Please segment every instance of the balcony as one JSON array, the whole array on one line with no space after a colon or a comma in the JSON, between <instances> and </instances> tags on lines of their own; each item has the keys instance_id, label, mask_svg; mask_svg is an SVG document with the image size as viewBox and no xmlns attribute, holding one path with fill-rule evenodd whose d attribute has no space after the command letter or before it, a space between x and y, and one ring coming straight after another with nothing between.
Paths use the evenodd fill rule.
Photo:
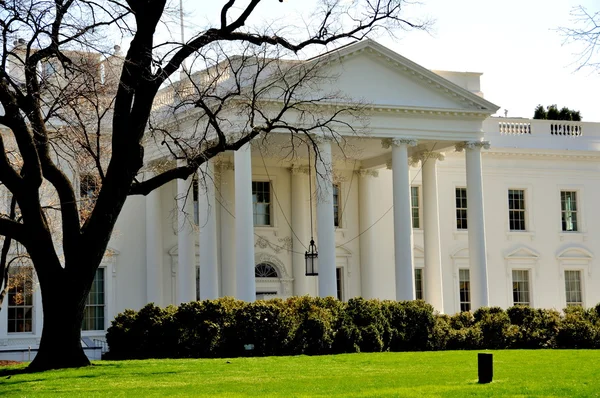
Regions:
<instances>
[{"instance_id":1,"label":"balcony","mask_svg":"<svg viewBox=\"0 0 600 398\"><path fill-rule=\"evenodd\" d=\"M483 127L486 139L495 147L530 148L562 150L600 151L600 123L590 122L581 122L546 120L539 120L520 118L512 118L492 117L485 121Z\"/></svg>"}]
</instances>

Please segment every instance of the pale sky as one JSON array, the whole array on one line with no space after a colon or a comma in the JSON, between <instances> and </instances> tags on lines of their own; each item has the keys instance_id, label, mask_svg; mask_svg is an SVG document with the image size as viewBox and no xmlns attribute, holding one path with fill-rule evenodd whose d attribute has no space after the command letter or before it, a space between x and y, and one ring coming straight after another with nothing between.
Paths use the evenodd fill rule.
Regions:
<instances>
[{"instance_id":1,"label":"pale sky","mask_svg":"<svg viewBox=\"0 0 600 398\"><path fill-rule=\"evenodd\" d=\"M397 40L386 36L373 37L375 40L428 69L482 72L482 88L485 98L501 107L500 114L507 108L509 117L532 117L535 106L539 104L564 106L581 111L583 120L600 122L600 105L597 99L600 94L600 72L587 69L576 71L579 46L564 44L564 38L555 30L559 27L571 25L570 11L577 5L583 5L591 11L600 11L600 0L505 0L501 2L488 0L422 0L421 4L408 7L406 16L427 16L435 20L431 32L399 32ZM301 14L307 15L316 0L287 0L283 3L273 0L265 0L259 6L250 22L259 23L275 19L279 24L302 25ZM187 29L217 21L222 1L198 1L186 0L185 4Z\"/></svg>"}]
</instances>

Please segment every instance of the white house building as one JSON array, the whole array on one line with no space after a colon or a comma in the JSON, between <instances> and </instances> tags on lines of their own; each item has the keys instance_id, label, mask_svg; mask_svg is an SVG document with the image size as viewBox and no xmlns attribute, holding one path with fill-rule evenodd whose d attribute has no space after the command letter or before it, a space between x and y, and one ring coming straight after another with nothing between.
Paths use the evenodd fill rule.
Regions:
<instances>
[{"instance_id":1,"label":"white house building","mask_svg":"<svg viewBox=\"0 0 600 398\"><path fill-rule=\"evenodd\" d=\"M231 296L247 301L304 294L339 297L342 301L354 297L406 300L423 298L439 311L450 314L483 306L507 307L517 304L560 309L570 305L592 306L600 302L600 274L596 253L600 239L600 211L595 204L600 203L600 123L515 119L490 117L499 108L482 97L479 73L430 71L372 41L360 41L327 54L338 77L332 84L347 95L370 104L368 131L359 136L339 130L347 145L342 148L325 134L314 138L319 142L319 156L309 163L308 151L301 152L294 162L284 161L279 153L287 135L274 133L267 145L257 141L233 153L226 153L203 165L194 200L185 200L193 180L172 182L144 197L130 197L116 226L109 253L97 273L87 309L83 332L86 337L103 338L113 316L127 308L139 309L150 301L162 306L195 300ZM23 288L26 300L13 305L8 297L0 314L0 350L37 345L41 336L42 312L39 288ZM305 253L313 235L319 254L318 276L305 276ZM147 161L167 160L168 155L155 150Z\"/></svg>"}]
</instances>

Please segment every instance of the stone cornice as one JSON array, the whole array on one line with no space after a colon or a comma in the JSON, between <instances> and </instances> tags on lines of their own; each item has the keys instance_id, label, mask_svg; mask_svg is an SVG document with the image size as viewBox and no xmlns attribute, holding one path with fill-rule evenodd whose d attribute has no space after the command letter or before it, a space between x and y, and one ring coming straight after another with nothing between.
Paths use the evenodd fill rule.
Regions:
<instances>
[{"instance_id":1,"label":"stone cornice","mask_svg":"<svg viewBox=\"0 0 600 398\"><path fill-rule=\"evenodd\" d=\"M563 153L547 153L525 152L505 151L494 149L488 152L484 152L486 156L518 157L524 158L527 157L537 158L560 159L571 159L589 160L600 161L600 152L594 153L579 154L575 151L571 151Z\"/></svg>"},{"instance_id":2,"label":"stone cornice","mask_svg":"<svg viewBox=\"0 0 600 398\"><path fill-rule=\"evenodd\" d=\"M411 165L415 165L419 163L419 162L423 162L431 160L434 161L438 160L443 161L445 158L445 154L440 152L427 151L423 151L417 154L416 154L411 157Z\"/></svg>"},{"instance_id":3,"label":"stone cornice","mask_svg":"<svg viewBox=\"0 0 600 398\"><path fill-rule=\"evenodd\" d=\"M410 138L385 138L381 140L382 148L387 149L392 148L390 147L404 145L411 146L413 147L417 145L417 140Z\"/></svg>"},{"instance_id":4,"label":"stone cornice","mask_svg":"<svg viewBox=\"0 0 600 398\"><path fill-rule=\"evenodd\" d=\"M489 141L468 141L466 142L462 142L455 145L455 148L456 152L461 152L465 149L471 149L469 150L476 149L489 149L490 145Z\"/></svg>"},{"instance_id":5,"label":"stone cornice","mask_svg":"<svg viewBox=\"0 0 600 398\"><path fill-rule=\"evenodd\" d=\"M309 171L309 170L308 166L306 166L292 165L292 166L290 169L290 173L293 175L302 175L300 174L308 175Z\"/></svg>"},{"instance_id":6,"label":"stone cornice","mask_svg":"<svg viewBox=\"0 0 600 398\"><path fill-rule=\"evenodd\" d=\"M370 169L357 169L359 170L355 170L355 172L358 176L363 177L377 177L379 176L379 172L378 170Z\"/></svg>"}]
</instances>

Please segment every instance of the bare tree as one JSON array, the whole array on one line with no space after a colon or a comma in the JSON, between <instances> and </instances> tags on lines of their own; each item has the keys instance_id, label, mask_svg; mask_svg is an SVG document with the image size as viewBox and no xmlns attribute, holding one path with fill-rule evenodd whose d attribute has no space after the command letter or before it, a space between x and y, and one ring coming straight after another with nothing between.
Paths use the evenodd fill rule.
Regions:
<instances>
[{"instance_id":1,"label":"bare tree","mask_svg":"<svg viewBox=\"0 0 600 398\"><path fill-rule=\"evenodd\" d=\"M89 365L80 343L83 310L96 271L104 255L116 221L128 195L144 195L174 179L187 179L205 162L223 151L236 150L260 135L263 139L273 132L288 132L291 142L311 142L310 133L316 130L332 133L342 126L353 128L349 120L360 110L335 93L323 92L320 87L328 77L320 66L320 58L301 62L296 54L306 49L364 37L378 30L426 28L424 23L407 21L400 16L405 4L404 0L321 1L301 33L293 35L272 25L259 30L246 25L261 0L225 1L217 25L197 32L187 42L160 41L156 29L170 18L165 0L5 0L0 5L2 53L0 73L0 124L4 128L0 137L0 181L13 194L21 218L0 217L0 234L26 248L38 278L42 296L44 323L38 355L29 367L33 370ZM166 151L185 163L163 165L151 179L138 178L144 164L144 151ZM116 32L133 37L125 55L111 54L105 38ZM93 201L79 202L76 177L82 173L94 176ZM46 205L43 192L46 185L58 199L57 206ZM194 122L183 126L180 115L194 115ZM186 63L181 81L171 82Z\"/></svg>"},{"instance_id":2,"label":"bare tree","mask_svg":"<svg viewBox=\"0 0 600 398\"><path fill-rule=\"evenodd\" d=\"M572 24L568 27L561 27L557 30L564 36L567 43L575 43L581 45L581 50L576 61L578 70L584 67L589 67L595 70L600 69L600 11L591 11L582 6L577 6L571 10Z\"/></svg>"}]
</instances>

